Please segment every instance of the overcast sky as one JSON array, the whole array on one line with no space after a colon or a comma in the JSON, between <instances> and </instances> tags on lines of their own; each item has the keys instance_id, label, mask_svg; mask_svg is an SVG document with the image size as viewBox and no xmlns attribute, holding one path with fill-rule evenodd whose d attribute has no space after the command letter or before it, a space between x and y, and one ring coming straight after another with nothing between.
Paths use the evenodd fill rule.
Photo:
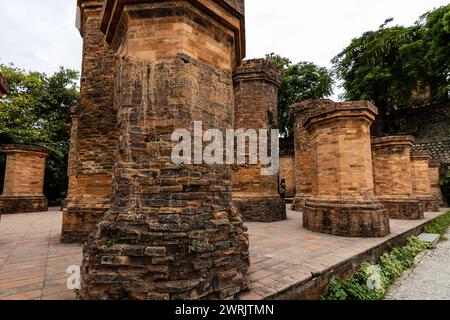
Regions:
<instances>
[{"instance_id":1,"label":"overcast sky","mask_svg":"<svg viewBox=\"0 0 450 320\"><path fill-rule=\"evenodd\" d=\"M323 66L330 66L330 60L348 44L350 40L365 31L375 29L384 22L385 18L393 17L398 24L412 24L419 16L432 8L447 4L448 0L317 0L310 1L301 0L246 0L247 58L263 57L266 53L275 52L288 57L295 62L300 61L311 61ZM62 66L80 70L81 60L81 38L75 27L76 0L0 0L0 63L13 63L17 66L27 69L50 73Z\"/></svg>"}]
</instances>

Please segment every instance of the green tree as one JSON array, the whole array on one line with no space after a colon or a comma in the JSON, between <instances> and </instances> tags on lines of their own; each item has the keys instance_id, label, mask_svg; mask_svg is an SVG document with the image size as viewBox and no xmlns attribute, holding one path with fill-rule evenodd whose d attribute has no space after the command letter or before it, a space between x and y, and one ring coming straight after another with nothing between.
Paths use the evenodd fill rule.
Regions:
<instances>
[{"instance_id":1,"label":"green tree","mask_svg":"<svg viewBox=\"0 0 450 320\"><path fill-rule=\"evenodd\" d=\"M79 103L78 72L63 68L48 77L45 73L29 72L11 65L0 65L0 70L5 77L10 87L10 91L4 100L0 100L0 145L13 143L22 144L33 144L49 148L52 152L47 162L44 191L51 203L55 204L65 197L67 186L67 163L70 135L70 122L68 106ZM4 156L0 160L0 167L4 166ZM4 177L0 177L1 184Z\"/></svg>"},{"instance_id":2,"label":"green tree","mask_svg":"<svg viewBox=\"0 0 450 320\"><path fill-rule=\"evenodd\" d=\"M434 90L432 98L436 101L440 101L448 99L450 90L450 4L428 12L422 17L419 23L423 25L424 40L427 44L427 51L425 57L430 76L430 82L431 86Z\"/></svg>"},{"instance_id":3,"label":"green tree","mask_svg":"<svg viewBox=\"0 0 450 320\"><path fill-rule=\"evenodd\" d=\"M335 74L342 83L345 93L342 98L350 100L372 100L379 109L380 114L374 127L374 134L379 135L393 130L386 120L391 111L448 99L450 43L448 28L450 5L447 5L424 15L421 19L412 26L387 26L393 19L388 19L378 30L366 32L359 37L352 40L350 44L332 60Z\"/></svg>"},{"instance_id":4,"label":"green tree","mask_svg":"<svg viewBox=\"0 0 450 320\"><path fill-rule=\"evenodd\" d=\"M309 99L322 99L332 94L334 81L331 73L327 68L321 67L309 62L301 62L294 64L288 59L274 53L266 55L266 59L273 65L282 71L284 81L282 86L279 91L278 102L279 124L280 132L284 137L288 137L292 135L293 124L290 121L289 116L292 105L297 102Z\"/></svg>"}]
</instances>

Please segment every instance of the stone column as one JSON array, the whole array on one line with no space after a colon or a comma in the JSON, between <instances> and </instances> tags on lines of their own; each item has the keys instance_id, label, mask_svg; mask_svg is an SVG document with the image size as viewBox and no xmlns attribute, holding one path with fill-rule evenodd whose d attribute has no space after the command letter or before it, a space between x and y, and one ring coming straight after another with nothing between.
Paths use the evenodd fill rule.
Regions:
<instances>
[{"instance_id":1,"label":"stone column","mask_svg":"<svg viewBox=\"0 0 450 320\"><path fill-rule=\"evenodd\" d=\"M25 145L3 145L1 151L7 155L6 161L5 178L4 182L3 193L0 197L0 213L5 214L43 212L48 210L48 202L43 193L46 161L49 154L49 150L41 147Z\"/></svg>"},{"instance_id":2,"label":"stone column","mask_svg":"<svg viewBox=\"0 0 450 320\"><path fill-rule=\"evenodd\" d=\"M439 206L445 207L445 204L440 185L440 176L441 162L438 160L430 160L429 163L430 180L431 184L431 191L432 195L436 200Z\"/></svg>"},{"instance_id":3,"label":"stone column","mask_svg":"<svg viewBox=\"0 0 450 320\"><path fill-rule=\"evenodd\" d=\"M431 187L429 162L432 158L432 154L428 152L413 152L411 155L412 177L413 183L413 191L415 196L423 205L425 212L439 212L439 206L436 200L432 195L431 191Z\"/></svg>"},{"instance_id":4,"label":"stone column","mask_svg":"<svg viewBox=\"0 0 450 320\"><path fill-rule=\"evenodd\" d=\"M295 163L295 155L293 154L285 153L280 155L280 182L284 179L286 186L286 193L285 197L288 199L293 199L295 196L295 169L294 171Z\"/></svg>"},{"instance_id":5,"label":"stone column","mask_svg":"<svg viewBox=\"0 0 450 320\"><path fill-rule=\"evenodd\" d=\"M262 129L278 129L278 112L277 108L278 90L282 83L282 77L281 72L264 59L243 61L241 66L237 68L234 74L235 120L234 126L236 130L241 129L245 131L252 129L257 133ZM233 171L232 181L233 189L233 201L242 214L245 221L264 222L272 222L286 219L286 206L284 200L280 198L278 181L279 175L262 175L261 170L263 166L259 161L258 164L237 165ZM249 147L247 144L246 157L249 157Z\"/></svg>"},{"instance_id":6,"label":"stone column","mask_svg":"<svg viewBox=\"0 0 450 320\"><path fill-rule=\"evenodd\" d=\"M291 118L294 125L294 133L295 141L294 145L295 151L295 172L296 194L294 199L293 210L302 211L306 200L312 196L312 174L311 151L311 145L309 133L307 131L304 127L304 124L309 115L313 110L316 102L312 100L308 100L293 105L291 109Z\"/></svg>"},{"instance_id":7,"label":"stone column","mask_svg":"<svg viewBox=\"0 0 450 320\"><path fill-rule=\"evenodd\" d=\"M311 154L313 171L313 196L306 201L303 214L305 227L312 231L342 236L357 237L382 237L388 235L390 231L388 212L375 196L374 191L371 149L370 127L377 114L377 108L369 102L364 101L337 103L327 100L322 100L315 103L314 111L309 115L305 123L305 127L310 135L312 150Z\"/></svg>"},{"instance_id":8,"label":"stone column","mask_svg":"<svg viewBox=\"0 0 450 320\"><path fill-rule=\"evenodd\" d=\"M77 171L76 194L72 194L63 215L62 242L84 242L101 218L111 206L112 182L112 176L115 158L114 157L118 141L117 118L114 108L114 54L104 39L104 35L99 29L103 0L78 0L81 15L80 20L81 26L80 30L83 40L83 55L80 94L80 104L78 112L79 117L76 137L76 141L71 141L71 147L76 147L77 158L71 157L69 167Z\"/></svg>"},{"instance_id":9,"label":"stone column","mask_svg":"<svg viewBox=\"0 0 450 320\"><path fill-rule=\"evenodd\" d=\"M410 155L412 146L416 142L413 136L387 136L372 139L372 151L374 175L375 193L378 198L388 210L390 218L397 219L423 219L424 215L423 206L414 196L412 184L412 177Z\"/></svg>"},{"instance_id":10,"label":"stone column","mask_svg":"<svg viewBox=\"0 0 450 320\"><path fill-rule=\"evenodd\" d=\"M239 213L231 205L231 165L175 165L171 158L172 149L178 142L172 142L171 135L177 128L193 134L193 121L202 121L204 129L231 130L233 121L233 99L232 70L244 55L244 1L227 1L106 1L105 3L101 27L117 56L116 62L115 103L119 124L119 148L115 159L113 205L89 238L83 255L81 298L86 299L217 299L232 298L247 286L244 277L249 266L248 237Z\"/></svg>"}]
</instances>

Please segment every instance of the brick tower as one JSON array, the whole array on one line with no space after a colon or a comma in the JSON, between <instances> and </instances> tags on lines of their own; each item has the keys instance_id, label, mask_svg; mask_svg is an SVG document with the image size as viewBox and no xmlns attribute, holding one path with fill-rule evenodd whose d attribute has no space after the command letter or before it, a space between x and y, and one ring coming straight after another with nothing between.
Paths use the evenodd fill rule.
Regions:
<instances>
[{"instance_id":1,"label":"brick tower","mask_svg":"<svg viewBox=\"0 0 450 320\"><path fill-rule=\"evenodd\" d=\"M432 154L428 152L413 152L411 155L412 177L413 185L413 191L415 196L423 205L425 212L439 212L439 206L437 200L432 194L429 163L432 159Z\"/></svg>"},{"instance_id":2,"label":"brick tower","mask_svg":"<svg viewBox=\"0 0 450 320\"><path fill-rule=\"evenodd\" d=\"M77 148L77 157L70 157L71 185L76 184L76 189L71 190L63 215L62 242L84 242L101 218L111 206L112 182L112 174L115 160L114 156L118 140L116 113L114 109L114 56L99 28L103 2L102 0L77 0L80 12L80 30L83 40L83 57L82 66L80 104L77 112L78 122L77 131L71 136L71 148Z\"/></svg>"},{"instance_id":3,"label":"brick tower","mask_svg":"<svg viewBox=\"0 0 450 320\"><path fill-rule=\"evenodd\" d=\"M375 193L378 198L388 210L390 218L399 219L407 219L411 220L418 219L423 219L424 215L423 207L419 201L415 198L413 191L411 166L410 155L411 149L415 141L414 137L410 136L387 136L372 139L372 151L374 174Z\"/></svg>"},{"instance_id":4,"label":"brick tower","mask_svg":"<svg viewBox=\"0 0 450 320\"><path fill-rule=\"evenodd\" d=\"M233 96L232 71L244 56L244 0L182 1L106 0L101 21L101 29L116 56L115 67L114 106L117 112L119 144L115 159L113 199L112 206L89 239L84 251L81 295L82 299L179 299L232 298L246 287L245 275L249 266L248 239L240 214L231 206L231 165L177 165L172 162L171 152L175 144L170 137L176 128L192 132L193 121L202 121L204 129L231 130L233 121Z\"/></svg>"},{"instance_id":5,"label":"brick tower","mask_svg":"<svg viewBox=\"0 0 450 320\"><path fill-rule=\"evenodd\" d=\"M342 236L357 237L383 237L390 233L388 210L376 199L374 192L371 146L370 128L377 114L377 108L370 103L365 101L337 103L329 100L316 101L314 109L308 117L304 125L310 135L312 150L311 154L312 162L312 186L313 196L306 201L303 214L305 227L312 231Z\"/></svg>"},{"instance_id":6,"label":"brick tower","mask_svg":"<svg viewBox=\"0 0 450 320\"><path fill-rule=\"evenodd\" d=\"M235 120L235 129L241 129L245 131L252 129L256 131L263 129L278 129L278 111L277 107L278 95L278 90L282 83L282 77L281 72L264 59L247 60L234 72ZM236 165L232 175L233 193L233 201L246 221L265 222L272 222L286 219L286 205L279 193L279 175L262 175L261 170L263 165L259 161L257 164ZM247 144L246 156L249 157L249 148Z\"/></svg>"},{"instance_id":7,"label":"brick tower","mask_svg":"<svg viewBox=\"0 0 450 320\"><path fill-rule=\"evenodd\" d=\"M0 213L5 214L21 213L42 212L48 210L48 202L43 193L44 181L46 162L49 153L48 149L36 146L22 145L3 145L0 151L7 155L3 193L0 197Z\"/></svg>"},{"instance_id":8,"label":"brick tower","mask_svg":"<svg viewBox=\"0 0 450 320\"><path fill-rule=\"evenodd\" d=\"M439 206L443 206L445 205L440 184L440 176L441 162L438 160L434 160L434 159L429 162L430 181L431 183L431 192L433 196L436 200Z\"/></svg>"},{"instance_id":9,"label":"brick tower","mask_svg":"<svg viewBox=\"0 0 450 320\"><path fill-rule=\"evenodd\" d=\"M316 101L312 100L307 100L293 105L291 109L291 118L294 125L295 170L296 195L294 199L293 209L301 212L305 204L306 200L312 196L312 171L311 152L312 148L309 134L304 125L306 121L316 105Z\"/></svg>"}]
</instances>

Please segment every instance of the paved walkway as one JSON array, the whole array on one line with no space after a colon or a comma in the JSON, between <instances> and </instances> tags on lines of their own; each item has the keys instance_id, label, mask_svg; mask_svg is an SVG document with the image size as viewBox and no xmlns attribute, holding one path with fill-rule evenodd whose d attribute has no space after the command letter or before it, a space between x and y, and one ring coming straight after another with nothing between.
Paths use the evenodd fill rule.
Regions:
<instances>
[{"instance_id":1,"label":"paved walkway","mask_svg":"<svg viewBox=\"0 0 450 320\"><path fill-rule=\"evenodd\" d=\"M447 240L438 244L436 249L428 251L419 263L401 282L400 286L395 287L388 295L388 300L450 300L450 240ZM450 231L448 231L446 238L450 239Z\"/></svg>"},{"instance_id":2,"label":"paved walkway","mask_svg":"<svg viewBox=\"0 0 450 320\"><path fill-rule=\"evenodd\" d=\"M373 239L345 238L313 233L302 228L302 218L300 213L289 211L287 221L267 224L259 223L248 223L251 247L251 265L249 276L252 282L252 290L241 297L247 299L259 299L270 296L281 290L298 284L312 277L312 274L317 274L355 256L363 253L439 215L438 213L427 213L426 220L414 221L391 220L391 233L389 237ZM81 245L62 245L59 241L62 218L61 212L47 212L43 213L3 215L0 222L0 300L9 299L74 299L74 292L66 289L67 269L70 265L79 265L81 261Z\"/></svg>"},{"instance_id":3,"label":"paved walkway","mask_svg":"<svg viewBox=\"0 0 450 320\"><path fill-rule=\"evenodd\" d=\"M69 265L78 265L81 261L81 246L61 244L59 240L62 220L61 212L50 211L45 213L6 215L2 215L0 223L0 300L54 299L59 300L71 299L75 297L74 292L66 289L66 280L68 276L66 270Z\"/></svg>"}]
</instances>

